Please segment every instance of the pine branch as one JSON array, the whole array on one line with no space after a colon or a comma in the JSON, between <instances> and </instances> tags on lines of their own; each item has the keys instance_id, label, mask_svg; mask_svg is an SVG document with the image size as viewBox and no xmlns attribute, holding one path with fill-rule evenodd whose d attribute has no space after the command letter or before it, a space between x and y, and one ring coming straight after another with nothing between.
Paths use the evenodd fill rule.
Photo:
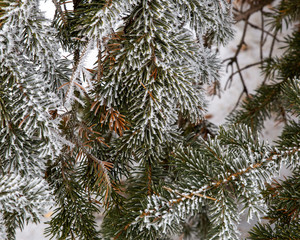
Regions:
<instances>
[{"instance_id":1,"label":"pine branch","mask_svg":"<svg viewBox=\"0 0 300 240\"><path fill-rule=\"evenodd\" d=\"M152 225L165 232L168 233L170 226L183 219L190 214L195 214L200 206L205 203L214 206L211 210L217 215L210 215L214 220L220 222L227 229L231 229L230 232L234 231L227 236L238 238L234 233L236 230L233 222L237 221L235 210L228 210L228 205L230 200L230 208L236 209L235 201L240 201L248 207L255 208L259 208L258 203L262 201L258 199L253 203L254 196L258 197L257 193L250 193L250 189L259 188L254 186L248 187L249 182L248 178L253 174L252 181L261 181L257 179L263 179L274 170L269 169L270 166L276 166L279 160L284 161L291 158L296 160L299 153L300 149L296 147L280 151L276 150L256 149L260 144L256 143L250 151L250 146L243 161L247 161L246 158L252 159L250 162L242 167L239 158L232 158L239 162L238 167L238 171L233 172L224 166L226 173L218 173L218 166L215 171L214 176L225 176L217 181L211 181L211 177L203 175L200 178L200 174L207 174L203 168L203 166L215 164L217 166L222 163L226 164L232 157L233 152L238 151L237 155L241 156L240 147L244 148L242 144L243 138L237 136L233 137L227 130L225 138L225 134L222 130L219 136L221 143L213 141L198 152L196 152L191 149L187 149L178 153L175 158L179 157L180 161L185 172L182 173L183 177L189 179L178 179L180 187L184 192L180 192L172 188L165 186L164 189L171 194L171 197L165 193L160 196L152 195L148 200L148 206L131 225L139 224L147 226ZM231 154L228 151L223 157L215 156L215 153L221 154L222 150L214 149L220 144L230 144ZM212 229L211 234L216 231L213 235L221 237L225 237L227 233L217 229ZM220 219L223 215L228 217L226 214L232 214L232 220L225 221ZM213 156L214 163L203 162L199 159L204 159ZM188 182L193 186L193 190L188 190L184 182ZM247 134L239 133L246 139L252 135L249 131ZM202 187L198 189L194 189L196 181ZM222 216L219 207L226 209ZM244 196L239 196L240 192L245 192L249 192ZM261 189L265 186L261 183L257 183ZM183 152L192 152L187 156ZM236 198L231 199L235 194ZM231 187L233 192L230 194ZM187 160L190 158L194 160ZM243 183L241 186L239 182ZM197 173L199 177L196 177ZM226 224L232 224L227 226Z\"/></svg>"}]
</instances>

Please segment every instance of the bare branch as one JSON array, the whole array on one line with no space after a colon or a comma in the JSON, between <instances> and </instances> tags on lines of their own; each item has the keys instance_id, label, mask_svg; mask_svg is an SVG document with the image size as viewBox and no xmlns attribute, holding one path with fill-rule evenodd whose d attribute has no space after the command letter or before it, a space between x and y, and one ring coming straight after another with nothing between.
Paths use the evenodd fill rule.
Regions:
<instances>
[{"instance_id":1,"label":"bare branch","mask_svg":"<svg viewBox=\"0 0 300 240\"><path fill-rule=\"evenodd\" d=\"M267 5L272 3L275 0L261 0L254 4L247 10L244 12L239 12L235 14L234 19L237 23L238 22L242 20L246 20L254 13L260 10Z\"/></svg>"}]
</instances>

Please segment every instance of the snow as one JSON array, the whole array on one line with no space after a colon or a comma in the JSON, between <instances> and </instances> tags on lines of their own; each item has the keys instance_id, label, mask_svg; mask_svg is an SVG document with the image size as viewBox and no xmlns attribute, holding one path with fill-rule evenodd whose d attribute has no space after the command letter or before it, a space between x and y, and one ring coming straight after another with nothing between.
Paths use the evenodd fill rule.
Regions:
<instances>
[{"instance_id":1,"label":"snow","mask_svg":"<svg viewBox=\"0 0 300 240\"><path fill-rule=\"evenodd\" d=\"M235 77L229 89L224 90L224 89L229 73L223 75L221 83L221 90L222 88L221 98L217 97L207 97L210 103L208 109L207 115L210 121L218 125L223 124L227 115L232 111L242 90L242 85L239 77ZM260 38L260 31L254 29L249 27L246 39L247 49L241 52L239 56L239 62L241 68L247 64L259 61L259 53L258 49ZM44 228L48 225L43 223L50 220L49 213L48 216L42 218L39 225L31 224L25 226L23 231L17 230L16 239L19 240L37 240L50 239L43 235ZM260 75L260 71L258 67L253 67L243 72L249 92L253 93L256 87L261 83L262 79ZM235 26L236 32L235 39L229 43L226 47L221 47L220 52L221 58L224 59L233 56L241 36L243 23L241 22ZM267 120L265 123L265 128L263 132L263 138L272 142L281 131L283 126L282 123L276 123L272 120ZM40 5L41 10L45 12L47 18L52 19L54 15L55 9L54 5L51 0L47 0L44 2L42 1ZM242 233L242 238L247 237L247 232L255 223L257 219L252 220L248 224L246 216L243 216L241 224L237 227ZM260 18L258 14L256 14L250 18L251 22L259 24ZM264 53L266 56L270 47L270 41L268 41L265 47L266 51ZM283 170L281 176L288 174L287 170Z\"/></svg>"},{"instance_id":2,"label":"snow","mask_svg":"<svg viewBox=\"0 0 300 240\"><path fill-rule=\"evenodd\" d=\"M16 240L46 240L50 239L46 237L43 235L44 228L48 226L43 222L51 220L48 218L43 217L41 220L41 223L37 225L34 224L30 224L24 227L24 230L21 232L18 228L16 236Z\"/></svg>"},{"instance_id":3,"label":"snow","mask_svg":"<svg viewBox=\"0 0 300 240\"><path fill-rule=\"evenodd\" d=\"M40 9L43 13L44 12L46 18L51 19L53 19L53 17L55 13L55 7L54 3L50 0L45 0L40 2Z\"/></svg>"}]
</instances>

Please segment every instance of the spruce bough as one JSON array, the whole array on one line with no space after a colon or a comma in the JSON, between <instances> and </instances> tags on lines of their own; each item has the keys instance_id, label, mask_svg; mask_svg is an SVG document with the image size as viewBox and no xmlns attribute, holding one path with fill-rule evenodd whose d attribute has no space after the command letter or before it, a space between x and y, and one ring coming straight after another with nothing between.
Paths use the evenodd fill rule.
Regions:
<instances>
[{"instance_id":1,"label":"spruce bough","mask_svg":"<svg viewBox=\"0 0 300 240\"><path fill-rule=\"evenodd\" d=\"M287 137L291 131L297 131L298 125L295 121L288 124L276 148L258 139L256 129L245 121L241 124L234 123L218 128L204 119L205 107L203 84L216 83L220 77L220 61L214 51L207 47L207 43L224 44L233 36L230 4L226 1L170 0L73 1L73 11L64 11L65 1L54 1L56 12L52 27L39 10L37 0L12 1L4 0L0 2L0 70L0 140L0 234L3 239L15 239L15 227L23 228L27 222L38 222L40 217L47 208L52 207L53 214L45 233L54 239L169 239L175 236L190 237L205 239L238 239L239 207L251 217L266 212L266 206L274 207L279 200L269 203L264 201L269 184L283 162L295 170L299 162L299 137L290 142ZM282 84L281 91L289 93L283 105L293 114L299 114L299 77L296 73ZM84 62L93 51L98 55L92 68L87 67ZM95 214L101 212L105 216L98 231ZM60 53L60 49L73 53L73 60L66 60ZM252 231L251 236L256 236L262 228L261 224ZM232 115L237 120L243 113Z\"/></svg>"}]
</instances>

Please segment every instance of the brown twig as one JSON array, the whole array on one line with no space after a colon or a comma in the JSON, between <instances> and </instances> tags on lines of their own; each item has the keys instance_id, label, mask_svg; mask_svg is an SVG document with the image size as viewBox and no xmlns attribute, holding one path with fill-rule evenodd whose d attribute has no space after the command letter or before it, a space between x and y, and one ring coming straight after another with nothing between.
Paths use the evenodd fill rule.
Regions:
<instances>
[{"instance_id":1,"label":"brown twig","mask_svg":"<svg viewBox=\"0 0 300 240\"><path fill-rule=\"evenodd\" d=\"M266 36L264 41L265 43L267 35L271 36L273 39L274 37L277 42L283 42L275 36L275 35L268 31L263 28L260 27L248 21L249 26L253 28L264 32Z\"/></svg>"},{"instance_id":2,"label":"brown twig","mask_svg":"<svg viewBox=\"0 0 300 240\"><path fill-rule=\"evenodd\" d=\"M278 31L280 30L276 29L274 35L274 37L272 41L271 46L269 53L269 58L273 57L272 56L275 44L276 37L278 33ZM262 84L264 85L266 82L267 81L268 75L266 75Z\"/></svg>"},{"instance_id":3,"label":"brown twig","mask_svg":"<svg viewBox=\"0 0 300 240\"><path fill-rule=\"evenodd\" d=\"M234 19L237 23L238 22L242 20L248 20L251 15L256 12L261 10L261 9L267 5L272 3L275 0L261 0L256 3L252 4L250 8L244 12L239 12L234 15Z\"/></svg>"},{"instance_id":4,"label":"brown twig","mask_svg":"<svg viewBox=\"0 0 300 240\"><path fill-rule=\"evenodd\" d=\"M227 71L229 66L231 66L231 69L232 73L228 79L225 85L226 87L230 81L230 83L231 83L233 79L233 65L235 62L237 69L236 73L238 73L243 86L243 90L242 94L245 93L248 97L249 95L248 90L244 79L242 74L241 69L238 62L238 56L241 50L243 45L246 44L245 41L246 34L248 25L248 18L247 20L246 18L244 27L243 32L241 39L234 56L223 60L223 63L227 61L228 61L227 68L226 66L226 71Z\"/></svg>"},{"instance_id":5,"label":"brown twig","mask_svg":"<svg viewBox=\"0 0 300 240\"><path fill-rule=\"evenodd\" d=\"M254 63L250 64L249 64L242 68L240 68L240 72L241 71L243 71L254 66L259 65L263 62L261 61L257 62ZM231 74L229 77L229 78L233 78L233 76L239 72L239 71L236 71L232 73ZM227 87L230 87L230 84L228 85L227 81L224 88L225 88L226 91Z\"/></svg>"},{"instance_id":6,"label":"brown twig","mask_svg":"<svg viewBox=\"0 0 300 240\"><path fill-rule=\"evenodd\" d=\"M261 11L261 29L262 29L261 33L260 44L260 59L263 59L263 53L264 37L264 31L265 33L264 28L264 16L262 12L262 8L260 11Z\"/></svg>"},{"instance_id":7,"label":"brown twig","mask_svg":"<svg viewBox=\"0 0 300 240\"><path fill-rule=\"evenodd\" d=\"M97 44L98 46L98 52L97 67L97 80L99 83L102 77L103 73L102 57L101 40L98 40Z\"/></svg>"},{"instance_id":8,"label":"brown twig","mask_svg":"<svg viewBox=\"0 0 300 240\"><path fill-rule=\"evenodd\" d=\"M239 43L235 52L234 56L226 59L222 62L228 62L226 68L226 72L228 72L228 68L231 68L231 73L226 82L224 89L231 86L231 84L233 81L233 77L238 74L243 87L242 91L233 110L235 110L242 98L243 94L249 95L245 80L242 72L247 69L256 65L262 64L264 60L264 46L266 42L268 37L272 37L272 41L269 54L271 58L276 42L281 42L277 37L277 33L276 29L275 32L271 29L265 29L265 17L266 12L263 10L266 5L271 4L275 0L271 0L249 1L244 0L239 2L239 5L237 5L233 8L235 13L233 18L238 22L242 20L244 21L243 32ZM246 44L245 40L247 31L248 29L248 25L253 28L261 31L259 49L259 55L260 61L258 62L249 64L244 67L240 67L238 57L241 51ZM248 21L252 15L260 10L261 18L261 26L258 26ZM268 77L266 76L262 83L264 85ZM246 10L242 9L246 6L250 6ZM236 68L236 71L233 69Z\"/></svg>"},{"instance_id":9,"label":"brown twig","mask_svg":"<svg viewBox=\"0 0 300 240\"><path fill-rule=\"evenodd\" d=\"M66 27L68 24L68 23L66 19L65 15L61 8L61 5L56 1L58 0L52 0L56 8L56 11L59 13L64 24Z\"/></svg>"}]
</instances>

